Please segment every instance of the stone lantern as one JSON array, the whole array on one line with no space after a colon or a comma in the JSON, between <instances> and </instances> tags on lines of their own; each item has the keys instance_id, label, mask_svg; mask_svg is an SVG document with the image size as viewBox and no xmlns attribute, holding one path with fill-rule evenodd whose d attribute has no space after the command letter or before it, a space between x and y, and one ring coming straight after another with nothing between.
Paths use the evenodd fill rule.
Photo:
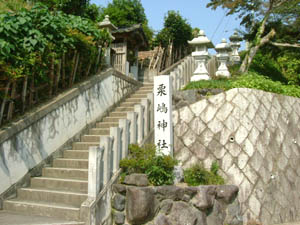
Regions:
<instances>
[{"instance_id":1,"label":"stone lantern","mask_svg":"<svg viewBox=\"0 0 300 225\"><path fill-rule=\"evenodd\" d=\"M194 57L196 65L196 69L194 72L192 78L191 76L191 81L205 80L209 80L211 79L207 70L206 65L207 61L209 57L208 50L208 48L214 48L214 46L212 42L207 38L203 30L200 30L198 37L194 38L193 40L188 42L190 45L195 46L196 50L192 53L193 58Z\"/></svg>"},{"instance_id":2,"label":"stone lantern","mask_svg":"<svg viewBox=\"0 0 300 225\"><path fill-rule=\"evenodd\" d=\"M240 41L244 40L238 35L237 31L235 31L233 35L230 37L229 38L231 42L230 45L232 49L230 60L231 62L238 63L240 62L240 57L238 51L238 50L240 47L241 46Z\"/></svg>"},{"instance_id":3,"label":"stone lantern","mask_svg":"<svg viewBox=\"0 0 300 225\"><path fill-rule=\"evenodd\" d=\"M118 29L117 28L117 27L110 22L109 17L110 16L106 15L104 20L102 22L98 23L99 28L106 29L109 33L112 40L116 40L115 39L112 35L111 32ZM105 53L105 61L107 65L111 65L111 58L110 54L111 50L110 46L107 46Z\"/></svg>"},{"instance_id":4,"label":"stone lantern","mask_svg":"<svg viewBox=\"0 0 300 225\"><path fill-rule=\"evenodd\" d=\"M217 56L218 61L220 64L216 73L216 76L219 76L230 77L230 73L228 70L227 65L226 65L229 58L229 53L231 50L230 44L227 43L226 39L222 39L221 43L218 44L215 49L217 52L218 53Z\"/></svg>"}]
</instances>

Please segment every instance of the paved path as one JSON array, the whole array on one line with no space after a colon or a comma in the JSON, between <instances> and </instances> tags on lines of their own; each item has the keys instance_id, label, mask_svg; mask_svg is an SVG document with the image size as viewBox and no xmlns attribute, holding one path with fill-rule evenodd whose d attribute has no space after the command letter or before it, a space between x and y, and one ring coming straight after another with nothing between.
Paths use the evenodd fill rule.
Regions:
<instances>
[{"instance_id":1,"label":"paved path","mask_svg":"<svg viewBox=\"0 0 300 225\"><path fill-rule=\"evenodd\" d=\"M36 216L31 216L23 214L12 212L0 210L0 225L82 225L83 223L68 221L61 219L52 218L48 217Z\"/></svg>"}]
</instances>

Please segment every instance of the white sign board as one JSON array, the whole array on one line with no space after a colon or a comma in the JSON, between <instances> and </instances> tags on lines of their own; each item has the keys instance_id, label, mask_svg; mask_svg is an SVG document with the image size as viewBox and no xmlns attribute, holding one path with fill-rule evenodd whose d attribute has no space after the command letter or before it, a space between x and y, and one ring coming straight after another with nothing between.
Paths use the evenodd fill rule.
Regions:
<instances>
[{"instance_id":1,"label":"white sign board","mask_svg":"<svg viewBox=\"0 0 300 225\"><path fill-rule=\"evenodd\" d=\"M172 78L168 75L154 76L154 115L155 137L155 144L159 150L160 149L162 154L173 156L173 135L172 112Z\"/></svg>"}]
</instances>

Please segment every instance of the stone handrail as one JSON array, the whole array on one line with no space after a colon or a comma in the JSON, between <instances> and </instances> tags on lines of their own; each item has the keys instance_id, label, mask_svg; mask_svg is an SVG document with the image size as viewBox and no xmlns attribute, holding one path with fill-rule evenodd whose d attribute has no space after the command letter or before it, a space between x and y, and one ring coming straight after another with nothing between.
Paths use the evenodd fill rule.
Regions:
<instances>
[{"instance_id":1,"label":"stone handrail","mask_svg":"<svg viewBox=\"0 0 300 225\"><path fill-rule=\"evenodd\" d=\"M0 131L0 177L1 181L0 190L0 207L2 200L16 192L17 188L27 182L31 176L39 176L43 166L51 161L54 155L59 156L60 152L74 141L78 140L82 131L92 126L97 121L103 117L114 107L125 98L136 90L143 84L126 76L112 68L110 68L105 71L95 76L53 99L52 101L28 114L23 118L6 128ZM123 121L122 126L124 127L128 126Z\"/></svg>"},{"instance_id":2,"label":"stone handrail","mask_svg":"<svg viewBox=\"0 0 300 225\"><path fill-rule=\"evenodd\" d=\"M107 198L105 197L109 192L109 185L113 184L115 179L117 178L120 170L119 165L119 161L128 155L128 143L137 144L142 144L144 139L148 136L153 127L154 122L153 119L153 92L147 95L147 99L143 99L140 104L136 104L134 107L134 112L127 112L127 119L119 119L119 127L114 127L110 128L110 136L101 136L99 147L89 147L88 195L88 199L82 204L81 209L82 220L85 220L86 225L102 224L103 220L105 220L105 216L98 218L95 214L101 214L102 216L105 209L109 212L110 208L106 203ZM100 205L106 205L104 210L102 207L96 207Z\"/></svg>"},{"instance_id":3,"label":"stone handrail","mask_svg":"<svg viewBox=\"0 0 300 225\"><path fill-rule=\"evenodd\" d=\"M179 90L189 83L192 75L195 68L194 58L193 57L189 55L184 58L171 66L165 70L159 73L162 75L169 75L172 77L173 83L173 91L175 92Z\"/></svg>"}]
</instances>

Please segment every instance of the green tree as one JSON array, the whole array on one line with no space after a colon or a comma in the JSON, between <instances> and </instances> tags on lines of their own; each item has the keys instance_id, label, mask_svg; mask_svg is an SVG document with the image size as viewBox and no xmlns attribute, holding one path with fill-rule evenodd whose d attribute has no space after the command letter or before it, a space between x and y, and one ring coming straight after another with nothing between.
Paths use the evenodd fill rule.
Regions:
<instances>
[{"instance_id":1,"label":"green tree","mask_svg":"<svg viewBox=\"0 0 300 225\"><path fill-rule=\"evenodd\" d=\"M135 24L142 24L146 36L149 42L150 41L151 42L153 34L153 30L148 26L148 21L142 4L140 0L113 0L111 4L110 2L103 10L102 18L103 20L105 15L109 15L110 19L111 22L116 26L120 28L125 27L131 26Z\"/></svg>"},{"instance_id":2,"label":"green tree","mask_svg":"<svg viewBox=\"0 0 300 225\"><path fill-rule=\"evenodd\" d=\"M187 41L192 39L193 38L192 29L189 23L181 16L179 12L172 11L168 11L168 12L164 19L164 27L158 34L156 38L156 45L160 45L164 47L166 47L171 44L173 47L172 51L175 52L178 56L174 57L177 59L182 57L188 46L188 42Z\"/></svg>"},{"instance_id":3,"label":"green tree","mask_svg":"<svg viewBox=\"0 0 300 225\"><path fill-rule=\"evenodd\" d=\"M240 72L246 72L249 68L254 57L260 48L270 41L276 34L277 29L274 27L267 32L266 29L268 22L272 21L276 16L280 16L280 13L283 15L283 11L279 12L284 9L286 16L291 14L291 10L288 10L290 5L295 5L299 6L299 0L211 0L206 7L210 7L213 9L220 7L224 8L228 10L228 15L233 14L238 14L241 19L242 17L242 24L251 32L254 28L256 24L257 28L253 39L250 43L250 47L246 55L240 68Z\"/></svg>"}]
</instances>

